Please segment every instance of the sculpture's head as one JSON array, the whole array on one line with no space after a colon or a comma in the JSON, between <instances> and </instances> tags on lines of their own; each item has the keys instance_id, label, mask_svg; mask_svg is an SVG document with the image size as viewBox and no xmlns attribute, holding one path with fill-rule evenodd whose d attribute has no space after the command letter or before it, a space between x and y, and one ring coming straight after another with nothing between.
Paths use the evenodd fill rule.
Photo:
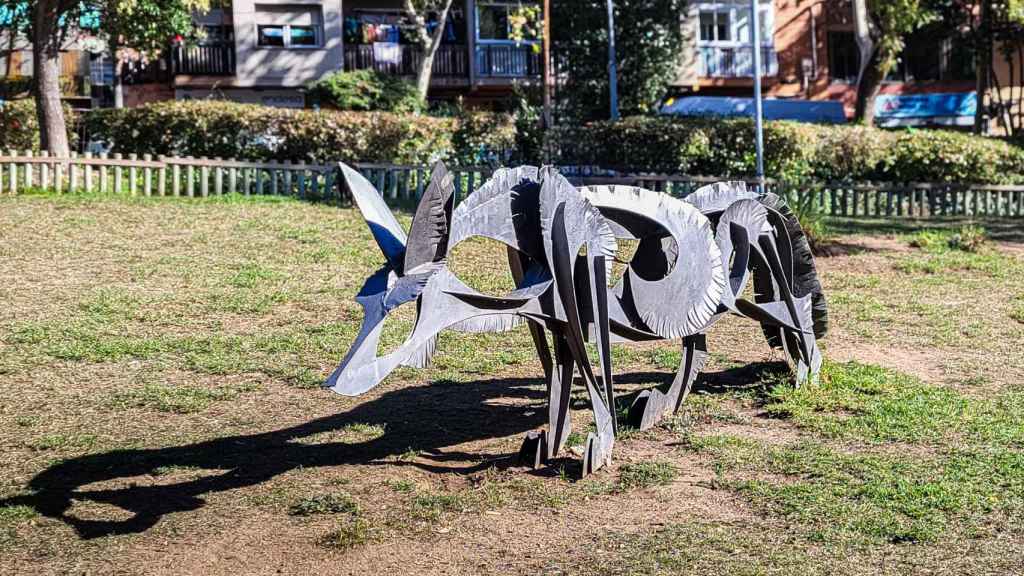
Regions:
<instances>
[{"instance_id":1,"label":"sculpture's head","mask_svg":"<svg viewBox=\"0 0 1024 576\"><path fill-rule=\"evenodd\" d=\"M339 366L330 376L324 386L346 395L356 395L373 387L400 364L423 365L429 358L437 332L443 327L435 305L426 308L420 305L422 297L427 291L439 295L438 286L448 274L444 262L450 230L454 196L453 179L440 161L434 168L428 185L417 210L408 237L378 192L358 171L344 164L339 165L340 172L355 202L365 219L387 263L367 279L355 299L365 311L362 326L351 348ZM377 352L386 317L401 306L418 306L416 324L410 337L391 353L378 357Z\"/></svg>"},{"instance_id":2,"label":"sculpture's head","mask_svg":"<svg viewBox=\"0 0 1024 576\"><path fill-rule=\"evenodd\" d=\"M553 168L522 167L498 170L455 209L453 180L440 162L434 168L407 235L372 184L350 166L340 165L341 174L386 260L386 264L368 278L356 298L364 311L362 326L346 357L324 385L345 395L357 395L375 386L399 365L424 366L432 354L438 333L448 327L467 332L494 332L510 329L525 318L566 320L560 300L542 299L543 295L555 284L551 251L556 244L554 220L559 220L569 261L562 263L568 275L562 282L574 287L572 259L584 244L593 256L615 254L615 238L598 211ZM459 244L477 236L505 244L515 289L502 295L483 294L460 280L449 268L449 253ZM409 337L389 354L377 355L386 318L402 306L415 307L416 319Z\"/></svg>"}]
</instances>

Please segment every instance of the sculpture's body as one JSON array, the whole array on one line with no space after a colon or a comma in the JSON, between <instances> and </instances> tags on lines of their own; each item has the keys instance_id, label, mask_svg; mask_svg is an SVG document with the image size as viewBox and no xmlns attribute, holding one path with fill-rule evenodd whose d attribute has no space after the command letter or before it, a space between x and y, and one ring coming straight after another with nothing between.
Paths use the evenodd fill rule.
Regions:
<instances>
[{"instance_id":1,"label":"sculpture's body","mask_svg":"<svg viewBox=\"0 0 1024 576\"><path fill-rule=\"evenodd\" d=\"M438 164L417 210L408 238L371 184L349 167L340 166L346 182L387 260L386 266L369 278L357 297L365 312L362 328L345 359L324 385L340 393L354 396L375 386L398 365L424 366L432 354L438 333L446 327L471 332L505 330L526 321L545 370L549 395L548 430L529 434L522 451L536 465L560 452L570 433L569 398L574 371L578 368L590 397L596 425L584 446L584 475L609 462L616 431L610 352L611 342L682 338L684 359L668 391L653 389L640 394L630 411L630 421L644 429L681 404L706 359L705 331L724 313L733 312L760 322L771 345L784 348L796 367L798 383L814 377L822 362L815 339L825 333L825 307L810 255L797 223L777 197L751 194L741 183L705 187L683 201L658 193L631 187L575 188L552 168L501 169L455 208L453 183L444 166ZM457 244L477 235L505 243L516 289L501 297L482 294L460 281L446 266L446 258ZM375 355L385 316L400 304L416 302L417 316L412 334L397 350L381 358ZM637 251L621 279L610 289L606 284L607 265L616 254L616 239L637 239ZM598 366L592 366L585 347L587 340L597 345ZM740 297L751 276L756 290L753 302ZM544 330L551 333L551 348Z\"/></svg>"}]
</instances>

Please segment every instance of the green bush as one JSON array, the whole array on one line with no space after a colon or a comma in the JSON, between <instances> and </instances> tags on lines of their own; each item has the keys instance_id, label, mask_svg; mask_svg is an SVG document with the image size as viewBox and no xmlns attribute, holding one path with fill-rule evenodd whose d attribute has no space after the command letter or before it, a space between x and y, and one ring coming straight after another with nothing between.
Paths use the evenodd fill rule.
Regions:
<instances>
[{"instance_id":1,"label":"green bush","mask_svg":"<svg viewBox=\"0 0 1024 576\"><path fill-rule=\"evenodd\" d=\"M260 160L285 159L321 162L429 163L438 159L461 163L469 160L482 149L489 155L514 148L515 133L510 116L485 113L470 114L457 118L438 118L420 115L373 112L291 110L219 101L178 102L159 103L130 109L112 109L95 111L86 118L90 137L111 143L115 152L144 154L256 159Z\"/></svg>"},{"instance_id":2,"label":"green bush","mask_svg":"<svg viewBox=\"0 0 1024 576\"><path fill-rule=\"evenodd\" d=\"M418 96L415 85L400 77L371 70L359 70L355 71L341 71L330 74L307 86L307 97L311 102L321 106L341 110L362 111L413 112L422 110L423 103Z\"/></svg>"},{"instance_id":3,"label":"green bush","mask_svg":"<svg viewBox=\"0 0 1024 576\"><path fill-rule=\"evenodd\" d=\"M456 152L450 160L463 165L506 164L510 160L517 137L517 127L510 115L498 113L461 111L456 118L452 144Z\"/></svg>"},{"instance_id":4,"label":"green bush","mask_svg":"<svg viewBox=\"0 0 1024 576\"><path fill-rule=\"evenodd\" d=\"M7 101L0 104L0 150L15 150L19 151L30 150L38 151L40 147L39 128L34 99L21 99L19 100ZM69 142L73 149L77 141L76 118L70 107L64 105L64 112L68 130Z\"/></svg>"},{"instance_id":5,"label":"green bush","mask_svg":"<svg viewBox=\"0 0 1024 576\"><path fill-rule=\"evenodd\" d=\"M893 131L857 126L835 126L773 121L765 123L765 168L767 176L787 180L862 180L980 183L1024 183L1024 151L1003 141L956 132L937 130L915 130ZM754 128L751 119L632 117L616 123L604 121L578 126L564 126L548 132L545 139L545 151L560 164L597 166L630 170L730 177L752 176L755 172Z\"/></svg>"}]
</instances>

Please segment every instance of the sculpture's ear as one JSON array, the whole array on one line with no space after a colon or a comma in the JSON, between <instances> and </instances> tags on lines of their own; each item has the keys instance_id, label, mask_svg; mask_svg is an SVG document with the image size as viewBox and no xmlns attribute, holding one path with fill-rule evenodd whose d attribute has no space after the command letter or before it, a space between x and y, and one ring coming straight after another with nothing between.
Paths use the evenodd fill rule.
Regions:
<instances>
[{"instance_id":1,"label":"sculpture's ear","mask_svg":"<svg viewBox=\"0 0 1024 576\"><path fill-rule=\"evenodd\" d=\"M381 195L370 182L357 171L343 163L339 163L339 169L351 195L367 223L376 241L392 268L401 274L407 239L405 233L384 201Z\"/></svg>"},{"instance_id":2,"label":"sculpture's ear","mask_svg":"<svg viewBox=\"0 0 1024 576\"><path fill-rule=\"evenodd\" d=\"M452 177L443 162L438 161L433 168L430 181L420 201L411 226L404 262L404 270L406 274L412 273L421 267L443 260L447 254L454 199L454 187Z\"/></svg>"}]
</instances>

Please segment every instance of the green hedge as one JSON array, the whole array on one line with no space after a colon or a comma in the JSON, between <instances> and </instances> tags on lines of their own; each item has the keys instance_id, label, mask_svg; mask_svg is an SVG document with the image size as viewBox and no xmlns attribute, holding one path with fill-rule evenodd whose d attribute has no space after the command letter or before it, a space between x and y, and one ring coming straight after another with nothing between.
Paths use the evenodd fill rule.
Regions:
<instances>
[{"instance_id":1,"label":"green hedge","mask_svg":"<svg viewBox=\"0 0 1024 576\"><path fill-rule=\"evenodd\" d=\"M894 131L856 126L835 126L776 121L765 123L765 168L767 176L785 179L914 181L923 182L1024 183L1024 150L999 140L944 130L906 130ZM754 174L755 158L753 121L748 119L630 117L617 123L597 122L581 126L561 127L546 133L545 152L562 165L581 165L644 171L720 176L749 176Z\"/></svg>"},{"instance_id":2,"label":"green hedge","mask_svg":"<svg viewBox=\"0 0 1024 576\"><path fill-rule=\"evenodd\" d=\"M473 164L493 158L501 162L514 147L515 129L510 115L479 113L457 118L439 118L421 115L366 112L291 110L218 101L178 102L157 103L136 108L99 110L89 114L86 121L89 138L112 143L114 152L161 155L257 159L261 160L284 159L324 162L338 161L424 164L440 159L461 164Z\"/></svg>"},{"instance_id":3,"label":"green hedge","mask_svg":"<svg viewBox=\"0 0 1024 576\"><path fill-rule=\"evenodd\" d=\"M440 159L456 164L537 163L539 134L535 129L536 119L526 114L462 112L453 117L367 112L291 110L213 101L166 102L130 109L91 112L86 120L89 137L114 143L114 152L233 158L425 164ZM765 123L766 175L789 180L866 180L983 183L1024 183L1024 150L999 140L944 130L886 130L854 126L829 126L779 121ZM558 165L579 165L639 171L732 177L753 175L755 162L752 121L745 119L630 117L616 123L602 122L555 128L544 135L544 160ZM24 142L12 147L25 148Z\"/></svg>"},{"instance_id":4,"label":"green hedge","mask_svg":"<svg viewBox=\"0 0 1024 576\"><path fill-rule=\"evenodd\" d=\"M19 151L30 150L38 151L40 147L38 122L34 100L30 99L20 99L11 101L6 101L0 104L0 151L9 150L15 150ZM73 148L77 142L76 118L70 107L65 105L64 112L68 128L69 143Z\"/></svg>"}]
</instances>

